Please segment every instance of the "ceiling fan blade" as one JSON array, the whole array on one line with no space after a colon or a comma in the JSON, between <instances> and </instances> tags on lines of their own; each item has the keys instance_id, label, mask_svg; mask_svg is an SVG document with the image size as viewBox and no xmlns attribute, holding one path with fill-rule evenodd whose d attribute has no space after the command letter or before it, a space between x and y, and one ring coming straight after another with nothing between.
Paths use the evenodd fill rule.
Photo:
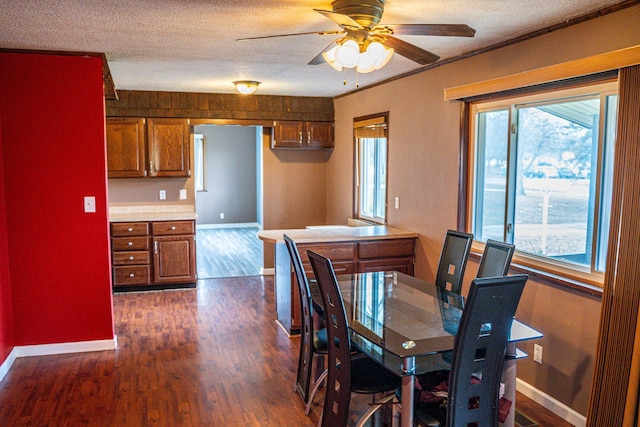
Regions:
<instances>
[{"instance_id":1,"label":"ceiling fan blade","mask_svg":"<svg viewBox=\"0 0 640 427\"><path fill-rule=\"evenodd\" d=\"M390 30L392 35L418 35L445 36L474 37L476 30L464 24L390 24L386 25L379 25L373 28L372 32L380 32L384 33Z\"/></svg>"},{"instance_id":2,"label":"ceiling fan blade","mask_svg":"<svg viewBox=\"0 0 640 427\"><path fill-rule=\"evenodd\" d=\"M314 34L321 35L335 35L344 33L344 30L332 30L330 31L323 31L303 32L299 33L283 34L263 36L252 37L242 38L236 39L236 41L242 41L262 39L273 38L306 35Z\"/></svg>"},{"instance_id":3,"label":"ceiling fan blade","mask_svg":"<svg viewBox=\"0 0 640 427\"><path fill-rule=\"evenodd\" d=\"M346 28L359 30L365 28L356 21L347 15L331 11L324 10L318 9L313 10L327 17L339 25Z\"/></svg>"},{"instance_id":4,"label":"ceiling fan blade","mask_svg":"<svg viewBox=\"0 0 640 427\"><path fill-rule=\"evenodd\" d=\"M308 65L317 65L321 64L326 63L326 62L323 56L323 53L329 50L335 45L335 41L331 43L325 48L308 63Z\"/></svg>"},{"instance_id":5,"label":"ceiling fan blade","mask_svg":"<svg viewBox=\"0 0 640 427\"><path fill-rule=\"evenodd\" d=\"M384 35L384 40L383 44L386 46L394 49L396 53L422 65L426 65L437 61L440 57L437 55L432 53L412 44L388 35Z\"/></svg>"}]
</instances>

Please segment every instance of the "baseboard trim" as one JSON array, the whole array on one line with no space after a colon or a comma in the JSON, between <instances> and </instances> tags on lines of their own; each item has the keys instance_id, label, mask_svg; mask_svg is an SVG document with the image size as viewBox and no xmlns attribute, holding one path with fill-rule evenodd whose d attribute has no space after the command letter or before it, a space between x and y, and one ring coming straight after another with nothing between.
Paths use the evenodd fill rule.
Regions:
<instances>
[{"instance_id":1,"label":"baseboard trim","mask_svg":"<svg viewBox=\"0 0 640 427\"><path fill-rule=\"evenodd\" d=\"M72 353L89 352L97 351L116 350L117 348L117 336L114 335L113 339L86 341L50 344L19 346L15 347L16 357L27 357L48 355Z\"/></svg>"},{"instance_id":2,"label":"baseboard trim","mask_svg":"<svg viewBox=\"0 0 640 427\"><path fill-rule=\"evenodd\" d=\"M7 373L8 373L16 358L16 348L14 347L5 360L0 366L0 382L1 382Z\"/></svg>"},{"instance_id":3,"label":"baseboard trim","mask_svg":"<svg viewBox=\"0 0 640 427\"><path fill-rule=\"evenodd\" d=\"M516 390L552 412L561 418L577 427L586 427L586 417L559 401L545 393L535 388L529 384L517 378L516 381Z\"/></svg>"},{"instance_id":4,"label":"baseboard trim","mask_svg":"<svg viewBox=\"0 0 640 427\"><path fill-rule=\"evenodd\" d=\"M262 230L262 226L258 223L223 223L219 224L196 224L196 229L205 229L226 228L239 228L256 227Z\"/></svg>"}]
</instances>

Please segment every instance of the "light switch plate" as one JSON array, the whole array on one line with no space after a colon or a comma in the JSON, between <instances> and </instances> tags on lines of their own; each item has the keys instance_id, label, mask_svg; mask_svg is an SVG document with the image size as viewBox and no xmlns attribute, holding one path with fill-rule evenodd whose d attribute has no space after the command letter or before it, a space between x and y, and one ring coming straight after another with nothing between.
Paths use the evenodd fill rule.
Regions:
<instances>
[{"instance_id":1,"label":"light switch plate","mask_svg":"<svg viewBox=\"0 0 640 427\"><path fill-rule=\"evenodd\" d=\"M84 199L84 212L87 213L95 213L96 211L96 206L95 197L93 196L85 196Z\"/></svg>"},{"instance_id":2,"label":"light switch plate","mask_svg":"<svg viewBox=\"0 0 640 427\"><path fill-rule=\"evenodd\" d=\"M166 200L166 190L159 190L159 199L162 200Z\"/></svg>"}]
</instances>

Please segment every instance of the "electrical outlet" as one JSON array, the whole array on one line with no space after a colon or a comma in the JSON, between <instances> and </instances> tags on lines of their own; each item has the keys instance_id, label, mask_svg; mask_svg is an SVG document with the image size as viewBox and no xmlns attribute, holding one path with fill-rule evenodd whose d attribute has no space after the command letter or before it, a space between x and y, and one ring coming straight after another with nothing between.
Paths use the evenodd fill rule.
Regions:
<instances>
[{"instance_id":1,"label":"electrical outlet","mask_svg":"<svg viewBox=\"0 0 640 427\"><path fill-rule=\"evenodd\" d=\"M543 347L537 344L534 344L534 353L533 357L534 361L540 364L542 364Z\"/></svg>"},{"instance_id":2,"label":"electrical outlet","mask_svg":"<svg viewBox=\"0 0 640 427\"><path fill-rule=\"evenodd\" d=\"M185 189L180 189L179 196L180 199L183 200L187 199L187 190Z\"/></svg>"},{"instance_id":3,"label":"electrical outlet","mask_svg":"<svg viewBox=\"0 0 640 427\"><path fill-rule=\"evenodd\" d=\"M220 213L220 219L224 219L224 213Z\"/></svg>"},{"instance_id":4,"label":"electrical outlet","mask_svg":"<svg viewBox=\"0 0 640 427\"><path fill-rule=\"evenodd\" d=\"M396 196L395 199L395 205L394 203L395 209L399 209L399 197Z\"/></svg>"},{"instance_id":5,"label":"electrical outlet","mask_svg":"<svg viewBox=\"0 0 640 427\"><path fill-rule=\"evenodd\" d=\"M162 200L166 200L166 190L159 190L159 199Z\"/></svg>"}]
</instances>

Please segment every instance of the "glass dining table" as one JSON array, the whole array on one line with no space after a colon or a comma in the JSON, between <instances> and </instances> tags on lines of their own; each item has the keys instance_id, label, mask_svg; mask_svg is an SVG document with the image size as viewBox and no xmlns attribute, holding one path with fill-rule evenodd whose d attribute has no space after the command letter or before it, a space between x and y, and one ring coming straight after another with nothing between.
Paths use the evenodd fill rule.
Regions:
<instances>
[{"instance_id":1,"label":"glass dining table","mask_svg":"<svg viewBox=\"0 0 640 427\"><path fill-rule=\"evenodd\" d=\"M347 315L353 345L388 369L402 377L402 396L401 423L403 427L413 426L414 379L416 375L450 368L450 359L455 337L464 307L464 298L418 278L394 271L383 271L341 275L337 277ZM505 397L515 403L515 361L527 355L516 348L516 342L540 338L542 333L514 319L509 339L502 380L505 384ZM314 305L321 307L321 300L317 284L311 283ZM513 405L503 426L514 426L515 405Z\"/></svg>"}]
</instances>

